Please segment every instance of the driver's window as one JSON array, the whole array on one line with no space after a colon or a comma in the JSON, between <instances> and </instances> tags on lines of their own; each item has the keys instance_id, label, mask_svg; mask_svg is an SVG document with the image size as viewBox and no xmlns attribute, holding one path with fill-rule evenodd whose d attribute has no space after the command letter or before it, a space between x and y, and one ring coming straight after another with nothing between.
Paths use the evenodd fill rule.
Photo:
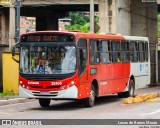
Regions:
<instances>
[{"instance_id":1,"label":"driver's window","mask_svg":"<svg viewBox=\"0 0 160 128\"><path fill-rule=\"evenodd\" d=\"M87 63L87 57L88 59L87 52L87 40L85 39L80 39L78 43L78 62L79 72L79 76L83 73L86 67Z\"/></svg>"}]
</instances>

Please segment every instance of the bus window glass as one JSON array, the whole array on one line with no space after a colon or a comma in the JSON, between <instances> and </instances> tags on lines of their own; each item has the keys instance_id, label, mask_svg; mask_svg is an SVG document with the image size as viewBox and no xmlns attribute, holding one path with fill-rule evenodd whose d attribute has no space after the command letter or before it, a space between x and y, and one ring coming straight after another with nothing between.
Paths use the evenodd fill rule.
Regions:
<instances>
[{"instance_id":1,"label":"bus window glass","mask_svg":"<svg viewBox=\"0 0 160 128\"><path fill-rule=\"evenodd\" d=\"M145 61L145 57L144 59L145 55L144 57L145 53L145 46L143 42L139 42L139 60L140 62L144 62Z\"/></svg>"},{"instance_id":2,"label":"bus window glass","mask_svg":"<svg viewBox=\"0 0 160 128\"><path fill-rule=\"evenodd\" d=\"M88 58L87 53L87 43L86 39L80 39L78 43L78 62L79 76L83 73L86 67Z\"/></svg>"},{"instance_id":3,"label":"bus window glass","mask_svg":"<svg viewBox=\"0 0 160 128\"><path fill-rule=\"evenodd\" d=\"M29 47L21 47L20 60L20 73L29 74L63 74L74 73L76 70L76 51L75 46L60 45L46 46L32 46L32 45Z\"/></svg>"},{"instance_id":4,"label":"bus window glass","mask_svg":"<svg viewBox=\"0 0 160 128\"><path fill-rule=\"evenodd\" d=\"M121 42L121 46L122 56L122 60L123 62L127 62L130 61L129 47L129 42L123 42L125 41Z\"/></svg>"},{"instance_id":5,"label":"bus window glass","mask_svg":"<svg viewBox=\"0 0 160 128\"><path fill-rule=\"evenodd\" d=\"M131 62L138 62L138 47L137 42L132 42L131 40L130 45L130 58Z\"/></svg>"},{"instance_id":6,"label":"bus window glass","mask_svg":"<svg viewBox=\"0 0 160 128\"><path fill-rule=\"evenodd\" d=\"M99 64L100 62L100 45L99 41L95 40L90 40L90 63L93 64Z\"/></svg>"},{"instance_id":7,"label":"bus window glass","mask_svg":"<svg viewBox=\"0 0 160 128\"><path fill-rule=\"evenodd\" d=\"M112 45L112 62L116 62L117 63L121 62L120 48L120 42L115 41L111 43Z\"/></svg>"},{"instance_id":8,"label":"bus window glass","mask_svg":"<svg viewBox=\"0 0 160 128\"><path fill-rule=\"evenodd\" d=\"M148 63L148 42L145 42L145 58Z\"/></svg>"},{"instance_id":9,"label":"bus window glass","mask_svg":"<svg viewBox=\"0 0 160 128\"><path fill-rule=\"evenodd\" d=\"M106 41L102 41L101 43L102 45L101 58L101 62L105 64L108 63L112 62L111 61L110 54L110 50L109 52L110 48L109 50L110 42Z\"/></svg>"}]
</instances>

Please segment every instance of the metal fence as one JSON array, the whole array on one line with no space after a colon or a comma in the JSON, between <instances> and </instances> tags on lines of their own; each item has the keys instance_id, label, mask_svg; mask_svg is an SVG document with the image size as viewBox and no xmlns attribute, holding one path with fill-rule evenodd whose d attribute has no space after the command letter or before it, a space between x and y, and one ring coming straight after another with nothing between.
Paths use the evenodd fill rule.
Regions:
<instances>
[{"instance_id":1,"label":"metal fence","mask_svg":"<svg viewBox=\"0 0 160 128\"><path fill-rule=\"evenodd\" d=\"M9 46L9 32L4 32L0 31L0 46Z\"/></svg>"}]
</instances>

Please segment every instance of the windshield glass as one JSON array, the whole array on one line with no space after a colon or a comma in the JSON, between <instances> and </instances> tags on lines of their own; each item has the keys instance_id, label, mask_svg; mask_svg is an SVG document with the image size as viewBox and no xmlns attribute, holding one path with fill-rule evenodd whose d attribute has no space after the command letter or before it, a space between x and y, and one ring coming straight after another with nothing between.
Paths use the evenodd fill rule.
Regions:
<instances>
[{"instance_id":1,"label":"windshield glass","mask_svg":"<svg viewBox=\"0 0 160 128\"><path fill-rule=\"evenodd\" d=\"M29 74L63 74L74 73L76 69L76 50L75 46L57 45L53 45L55 46L39 46L21 47L20 58L20 73Z\"/></svg>"}]
</instances>

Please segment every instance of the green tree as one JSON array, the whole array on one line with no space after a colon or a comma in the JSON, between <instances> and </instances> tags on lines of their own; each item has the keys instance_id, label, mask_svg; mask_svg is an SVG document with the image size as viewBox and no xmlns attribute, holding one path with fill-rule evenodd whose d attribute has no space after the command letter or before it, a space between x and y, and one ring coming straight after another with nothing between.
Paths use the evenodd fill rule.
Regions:
<instances>
[{"instance_id":1,"label":"green tree","mask_svg":"<svg viewBox=\"0 0 160 128\"><path fill-rule=\"evenodd\" d=\"M66 28L65 26L66 30L78 30L86 33L89 32L89 28L90 24L89 22L90 20L89 16L79 12L69 12L69 15L67 17L71 19L71 24L66 26ZM98 23L98 17L95 17L95 22Z\"/></svg>"}]
</instances>

